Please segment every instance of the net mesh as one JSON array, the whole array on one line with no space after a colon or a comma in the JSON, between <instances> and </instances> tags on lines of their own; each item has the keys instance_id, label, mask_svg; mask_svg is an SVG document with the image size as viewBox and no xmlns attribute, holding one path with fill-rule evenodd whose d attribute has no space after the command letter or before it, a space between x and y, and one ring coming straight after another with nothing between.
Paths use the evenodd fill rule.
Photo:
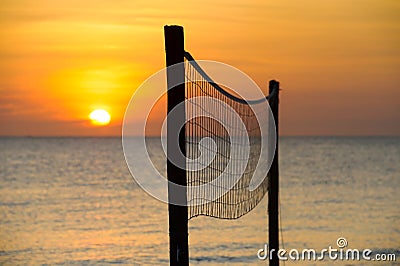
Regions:
<instances>
[{"instance_id":1,"label":"net mesh","mask_svg":"<svg viewBox=\"0 0 400 266\"><path fill-rule=\"evenodd\" d=\"M220 85L216 85L194 61L190 54L185 53L185 90L186 118L185 136L187 163L187 175L188 219L202 215L224 219L236 219L251 211L263 198L268 188L268 178L263 177L261 184L255 189L250 189L250 184L260 160L261 148L261 134L260 125L255 113L267 112L269 110L261 110L256 108L264 108L265 105L255 103L251 104L227 93L228 89L223 89ZM232 119L232 112L236 113L239 119ZM273 104L274 100L270 97L269 102Z\"/></svg>"}]
</instances>

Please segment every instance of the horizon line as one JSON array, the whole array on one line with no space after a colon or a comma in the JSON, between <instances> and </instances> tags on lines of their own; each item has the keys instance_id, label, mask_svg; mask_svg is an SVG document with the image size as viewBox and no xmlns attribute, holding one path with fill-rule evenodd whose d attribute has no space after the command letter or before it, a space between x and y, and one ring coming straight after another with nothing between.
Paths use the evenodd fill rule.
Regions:
<instances>
[{"instance_id":1,"label":"horizon line","mask_svg":"<svg viewBox=\"0 0 400 266\"><path fill-rule=\"evenodd\" d=\"M0 135L0 138L122 138L122 135ZM400 137L400 134L373 135L365 135L347 134L349 135L343 134L337 135L315 134L316 135L307 134L301 135L303 134L294 135L290 134L286 134L284 135L279 135L279 137L367 137L365 138L372 137ZM149 136L145 136L144 137L153 138L157 138L162 136L158 135L150 135ZM127 137L135 137L133 138L143 137L143 136L144 135L133 135Z\"/></svg>"}]
</instances>

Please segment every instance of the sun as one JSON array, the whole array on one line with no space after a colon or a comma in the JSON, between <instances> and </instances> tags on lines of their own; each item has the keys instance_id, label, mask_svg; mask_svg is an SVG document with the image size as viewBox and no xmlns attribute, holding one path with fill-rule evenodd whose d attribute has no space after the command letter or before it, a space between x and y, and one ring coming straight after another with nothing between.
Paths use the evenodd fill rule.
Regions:
<instances>
[{"instance_id":1,"label":"sun","mask_svg":"<svg viewBox=\"0 0 400 266\"><path fill-rule=\"evenodd\" d=\"M111 117L110 115L106 110L102 109L96 109L90 113L89 117L92 123L92 124L102 126L107 125L110 123Z\"/></svg>"}]
</instances>

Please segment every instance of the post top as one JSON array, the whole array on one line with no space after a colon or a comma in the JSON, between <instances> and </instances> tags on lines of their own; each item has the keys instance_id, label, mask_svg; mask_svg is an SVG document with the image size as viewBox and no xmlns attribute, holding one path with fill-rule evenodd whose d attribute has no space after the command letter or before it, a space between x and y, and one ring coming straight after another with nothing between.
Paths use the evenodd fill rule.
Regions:
<instances>
[{"instance_id":1,"label":"post top","mask_svg":"<svg viewBox=\"0 0 400 266\"><path fill-rule=\"evenodd\" d=\"M176 29L180 28L178 29L183 29L183 27L179 25L166 25L164 26L165 30L167 28L178 28Z\"/></svg>"}]
</instances>

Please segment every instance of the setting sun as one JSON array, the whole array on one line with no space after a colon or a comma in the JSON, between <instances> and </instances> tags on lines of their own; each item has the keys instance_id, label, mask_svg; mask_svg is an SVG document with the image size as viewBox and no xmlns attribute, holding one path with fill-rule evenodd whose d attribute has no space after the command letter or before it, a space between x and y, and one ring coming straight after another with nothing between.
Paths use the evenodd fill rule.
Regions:
<instances>
[{"instance_id":1,"label":"setting sun","mask_svg":"<svg viewBox=\"0 0 400 266\"><path fill-rule=\"evenodd\" d=\"M90 113L89 117L93 125L106 125L110 123L111 118L110 114L106 111L102 109L96 109Z\"/></svg>"}]
</instances>

